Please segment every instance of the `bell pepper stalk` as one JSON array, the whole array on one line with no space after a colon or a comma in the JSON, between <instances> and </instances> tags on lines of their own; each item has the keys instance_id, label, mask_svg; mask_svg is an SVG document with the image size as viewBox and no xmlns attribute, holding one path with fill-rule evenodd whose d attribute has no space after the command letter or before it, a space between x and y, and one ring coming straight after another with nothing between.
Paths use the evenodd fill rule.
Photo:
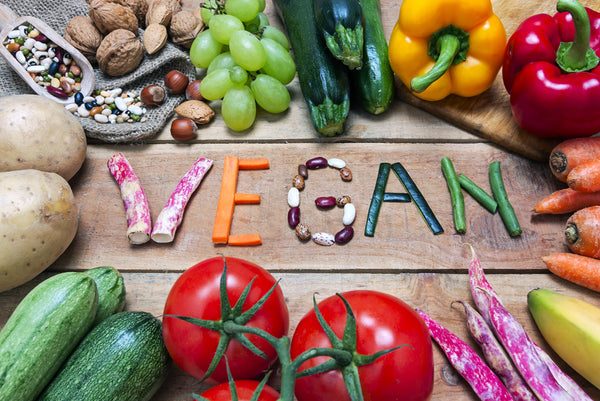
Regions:
<instances>
[{"instance_id":1,"label":"bell pepper stalk","mask_svg":"<svg viewBox=\"0 0 600 401\"><path fill-rule=\"evenodd\" d=\"M245 325L267 300L280 282L275 283L273 287L249 309L242 313L241 309L251 289L252 281L248 284L234 306L230 306L227 293L227 265L224 257L224 267L220 282L221 307L221 319L217 321L207 320L177 315L164 315L170 317L177 318L204 328L220 332L221 337L218 348L202 381L208 378L215 370L219 362L224 356L226 348L231 340L236 340L250 350L268 361L268 357L247 338L244 334L250 334L258 336L266 341L276 350L281 368L281 378L280 401L294 401L295 382L297 378L334 370L341 370L351 401L364 401L357 367L372 363L379 358L404 346L403 345L379 351L373 354L365 355L357 353L357 329L355 317L349 304L341 294L336 294L343 301L346 311L346 323L342 339L337 337L320 312L313 295L313 301L317 318L331 343L331 348L324 347L308 349L292 360L290 352L291 339L286 336L278 338L260 329ZM308 360L323 356L330 357L327 361L316 366L298 373L301 366Z\"/></svg>"},{"instance_id":2,"label":"bell pepper stalk","mask_svg":"<svg viewBox=\"0 0 600 401\"><path fill-rule=\"evenodd\" d=\"M559 0L557 4L557 13L553 16L542 14L532 16L523 21L510 38L507 45L503 67L503 81L506 89L510 95L510 103L513 116L517 124L526 131L536 136L547 138L566 138L590 136L600 132L600 67L599 63L600 47L600 13L584 7L576 0Z\"/></svg>"},{"instance_id":3,"label":"bell pepper stalk","mask_svg":"<svg viewBox=\"0 0 600 401\"><path fill-rule=\"evenodd\" d=\"M493 83L502 65L506 41L506 31L500 19L494 14L490 0L434 0L425 2L421 0L404 0L400 8L399 17L390 37L388 53L392 69L406 87L416 96L424 100L433 101L441 100L452 94L464 97L473 97L487 90Z\"/></svg>"}]
</instances>

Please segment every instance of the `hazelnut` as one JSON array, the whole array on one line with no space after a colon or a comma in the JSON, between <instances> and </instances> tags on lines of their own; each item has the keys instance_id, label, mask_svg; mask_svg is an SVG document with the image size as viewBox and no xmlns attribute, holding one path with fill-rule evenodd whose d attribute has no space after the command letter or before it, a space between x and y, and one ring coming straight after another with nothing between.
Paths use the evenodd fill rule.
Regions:
<instances>
[{"instance_id":1,"label":"hazelnut","mask_svg":"<svg viewBox=\"0 0 600 401\"><path fill-rule=\"evenodd\" d=\"M181 72L177 70L171 70L164 78L164 83L167 88L174 94L179 94L184 93L186 89L189 82L189 78Z\"/></svg>"},{"instance_id":2,"label":"hazelnut","mask_svg":"<svg viewBox=\"0 0 600 401\"><path fill-rule=\"evenodd\" d=\"M189 118L178 118L173 120L171 124L171 134L174 139L178 141L188 141L194 139L196 136L197 125Z\"/></svg>"},{"instance_id":3,"label":"hazelnut","mask_svg":"<svg viewBox=\"0 0 600 401\"><path fill-rule=\"evenodd\" d=\"M194 81L193 81L187 86L186 91L186 99L189 100L201 100L204 98L203 97L200 92L200 85L201 81L200 80L196 80Z\"/></svg>"},{"instance_id":4,"label":"hazelnut","mask_svg":"<svg viewBox=\"0 0 600 401\"><path fill-rule=\"evenodd\" d=\"M166 91L162 86L154 84L155 85L150 85L146 87L141 91L140 96L141 101L147 106L156 106L162 104L166 96Z\"/></svg>"}]
</instances>

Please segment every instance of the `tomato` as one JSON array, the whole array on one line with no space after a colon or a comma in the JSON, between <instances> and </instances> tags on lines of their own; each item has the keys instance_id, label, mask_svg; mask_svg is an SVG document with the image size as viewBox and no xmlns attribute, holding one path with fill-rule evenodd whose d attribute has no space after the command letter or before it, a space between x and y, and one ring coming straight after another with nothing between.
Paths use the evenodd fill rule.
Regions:
<instances>
[{"instance_id":1,"label":"tomato","mask_svg":"<svg viewBox=\"0 0 600 401\"><path fill-rule=\"evenodd\" d=\"M215 321L219 321L221 317L220 282L224 267L223 257L220 256L205 260L189 268L176 280L167 297L163 314L177 315ZM209 367L219 343L221 332L206 329L174 317L164 316L163 321L163 335L167 349L176 364L187 373L199 379L203 378ZM234 306L246 286L255 278L242 310L246 311L250 308L275 285L276 281L272 275L260 266L242 259L227 257L227 292L230 305ZM289 327L289 313L281 290L278 285L266 302L245 325L261 329L278 338L287 335ZM269 368L269 363L263 358L253 353L236 340L230 340L225 353L234 379L252 379L257 377ZM247 338L268 356L271 363L277 361L277 354L274 348L264 340L254 335L246 334ZM228 381L225 358L221 358L218 366L210 377L213 381L224 382Z\"/></svg>"},{"instance_id":2,"label":"tomato","mask_svg":"<svg viewBox=\"0 0 600 401\"><path fill-rule=\"evenodd\" d=\"M357 341L356 352L368 355L404 344L411 344L384 355L372 363L358 367L361 385L365 401L422 401L430 399L433 388L433 351L431 339L427 328L421 317L409 306L399 299L390 295L374 291L359 290L340 294L349 302L356 318L357 332ZM295 393L298 401L350 401L341 373L337 370L326 372L297 379ZM330 342L316 317L315 311L311 310L300 321L294 333L291 344L291 357L295 358L305 350L315 347L332 347ZM333 295L317 304L323 316L338 338L342 338L346 321L346 313L342 299ZM300 371L327 361L327 357L317 357L306 362L301 366Z\"/></svg>"},{"instance_id":3,"label":"tomato","mask_svg":"<svg viewBox=\"0 0 600 401\"><path fill-rule=\"evenodd\" d=\"M222 383L202 393L201 396L211 401L231 401L232 399L229 383ZM254 392L259 385L259 381L249 380L240 380L235 381L236 391L238 397L238 401L250 401ZM279 393L271 387L267 385L265 385L259 396L258 401L277 401L279 398Z\"/></svg>"}]
</instances>

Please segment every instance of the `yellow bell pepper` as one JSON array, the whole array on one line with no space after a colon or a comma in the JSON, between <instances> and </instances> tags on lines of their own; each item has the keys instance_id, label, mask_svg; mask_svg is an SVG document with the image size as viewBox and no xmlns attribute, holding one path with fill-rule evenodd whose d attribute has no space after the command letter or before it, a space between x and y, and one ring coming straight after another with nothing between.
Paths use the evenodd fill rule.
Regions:
<instances>
[{"instance_id":1,"label":"yellow bell pepper","mask_svg":"<svg viewBox=\"0 0 600 401\"><path fill-rule=\"evenodd\" d=\"M431 101L440 100L451 94L467 97L475 96L487 90L493 83L502 64L507 39L505 29L500 19L494 14L490 0L404 0L401 6L398 20L391 35L388 52L391 68L404 84L418 97Z\"/></svg>"}]
</instances>

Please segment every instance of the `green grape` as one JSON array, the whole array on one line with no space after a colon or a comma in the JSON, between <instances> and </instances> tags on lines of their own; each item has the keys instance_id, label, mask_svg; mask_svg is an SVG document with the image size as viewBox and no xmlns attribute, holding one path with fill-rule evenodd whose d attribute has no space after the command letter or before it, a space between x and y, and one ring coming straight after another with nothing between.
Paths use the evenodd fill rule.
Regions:
<instances>
[{"instance_id":1,"label":"green grape","mask_svg":"<svg viewBox=\"0 0 600 401\"><path fill-rule=\"evenodd\" d=\"M230 69L237 65L233 59L229 51L224 51L214 58L209 65L206 71L207 76L213 71L217 69L222 68Z\"/></svg>"},{"instance_id":2,"label":"green grape","mask_svg":"<svg viewBox=\"0 0 600 401\"><path fill-rule=\"evenodd\" d=\"M296 67L294 61L289 52L284 49L278 42L268 38L264 38L260 39L266 54L266 62L260 71L269 75L275 78L285 85L292 81L296 73Z\"/></svg>"},{"instance_id":3,"label":"green grape","mask_svg":"<svg viewBox=\"0 0 600 401\"><path fill-rule=\"evenodd\" d=\"M201 6L200 14L203 21L206 25L208 25L210 20L211 19L213 15L215 15L218 7L217 2L216 0L206 0L201 3L200 8Z\"/></svg>"},{"instance_id":4,"label":"green grape","mask_svg":"<svg viewBox=\"0 0 600 401\"><path fill-rule=\"evenodd\" d=\"M265 27L270 25L269 22L268 18L263 12L259 12L257 16L252 20L248 22L245 23L246 30L253 33L257 32Z\"/></svg>"},{"instance_id":5,"label":"green grape","mask_svg":"<svg viewBox=\"0 0 600 401\"><path fill-rule=\"evenodd\" d=\"M266 6L266 1L264 0L260 0L258 1L259 3L259 12L263 12L265 10Z\"/></svg>"},{"instance_id":6,"label":"green grape","mask_svg":"<svg viewBox=\"0 0 600 401\"><path fill-rule=\"evenodd\" d=\"M256 115L256 103L251 89L246 85L233 85L226 93L222 100L221 110L222 116L224 121L229 128L236 131L242 131L251 127L254 122Z\"/></svg>"},{"instance_id":7,"label":"green grape","mask_svg":"<svg viewBox=\"0 0 600 401\"><path fill-rule=\"evenodd\" d=\"M234 31L231 37L229 45L229 49L232 56L236 63L247 71L257 71L265 65L266 61L266 53L260 41L256 36L249 32L244 30Z\"/></svg>"},{"instance_id":8,"label":"green grape","mask_svg":"<svg viewBox=\"0 0 600 401\"><path fill-rule=\"evenodd\" d=\"M241 67L236 65L230 69L230 81L237 85L243 85L247 82L248 78L248 74L246 70L245 70Z\"/></svg>"},{"instance_id":9,"label":"green grape","mask_svg":"<svg viewBox=\"0 0 600 401\"><path fill-rule=\"evenodd\" d=\"M259 11L260 5L259 0L227 0L225 3L225 12L230 15L236 16L243 22L250 21L255 18Z\"/></svg>"},{"instance_id":10,"label":"green grape","mask_svg":"<svg viewBox=\"0 0 600 401\"><path fill-rule=\"evenodd\" d=\"M266 38L274 40L277 42L288 51L290 50L290 45L287 37L284 32L273 26L269 25L270 26L265 26L262 36L262 38Z\"/></svg>"},{"instance_id":11,"label":"green grape","mask_svg":"<svg viewBox=\"0 0 600 401\"><path fill-rule=\"evenodd\" d=\"M257 103L266 111L272 113L280 113L284 111L289 107L290 101L290 95L286 87L277 79L266 74L259 74L254 80L251 85L252 92Z\"/></svg>"},{"instance_id":12,"label":"green grape","mask_svg":"<svg viewBox=\"0 0 600 401\"><path fill-rule=\"evenodd\" d=\"M219 68L208 74L201 80L199 89L202 96L207 100L212 101L221 99L233 84L233 83L230 79L230 73L228 69L224 68Z\"/></svg>"},{"instance_id":13,"label":"green grape","mask_svg":"<svg viewBox=\"0 0 600 401\"><path fill-rule=\"evenodd\" d=\"M214 38L219 42L225 45L228 45L231 36L235 31L244 29L244 24L236 17L231 15L223 14L219 14L213 16L210 21L209 27Z\"/></svg>"},{"instance_id":14,"label":"green grape","mask_svg":"<svg viewBox=\"0 0 600 401\"><path fill-rule=\"evenodd\" d=\"M190 59L193 65L198 68L206 68L216 56L220 54L223 48L222 44L215 40L210 31L210 29L206 29L195 38L190 48Z\"/></svg>"}]
</instances>

